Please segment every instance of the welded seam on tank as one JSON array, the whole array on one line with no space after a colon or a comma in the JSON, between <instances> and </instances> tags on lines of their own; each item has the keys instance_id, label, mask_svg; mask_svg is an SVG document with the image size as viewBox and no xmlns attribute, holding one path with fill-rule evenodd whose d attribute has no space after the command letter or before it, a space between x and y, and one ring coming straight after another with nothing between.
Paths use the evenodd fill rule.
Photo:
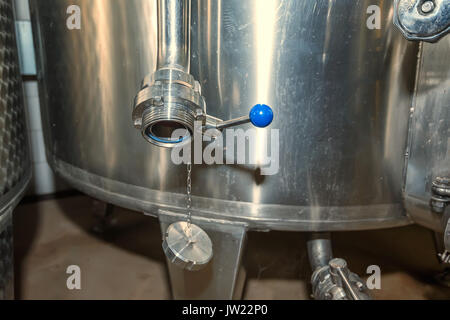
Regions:
<instances>
[{"instance_id":1,"label":"welded seam on tank","mask_svg":"<svg viewBox=\"0 0 450 320\"><path fill-rule=\"evenodd\" d=\"M324 211L333 212L336 217L340 217L343 210L347 215L354 210L356 219L352 220L345 220L329 219L325 220L297 219L292 219L291 216L298 216L298 212L301 211L307 214L311 207L292 206L273 204L256 204L245 202L236 203L234 201L201 197L192 197L197 204L195 210L198 215L210 216L215 219L230 219L249 223L249 228L257 228L261 227L279 230L316 230L320 231L350 229L358 230L365 229L374 229L409 225L413 222L405 215L390 216L385 212L397 212L402 208L401 204L372 205L371 211L365 206L320 208ZM185 195L148 189L142 187L130 185L93 174L57 159L53 158L52 168L74 186L87 193L94 193L94 196L123 207L148 213L156 212L160 209L177 211L181 213L185 212ZM278 212L281 218L245 216L249 206L256 207L263 212ZM103 189L100 185L107 185L117 189L133 191L141 191L147 198L152 197L148 200L139 199L128 194ZM211 208L211 201L220 207L214 212ZM361 218L361 207L367 214L367 218Z\"/></svg>"},{"instance_id":2,"label":"welded seam on tank","mask_svg":"<svg viewBox=\"0 0 450 320\"><path fill-rule=\"evenodd\" d=\"M422 70L423 58L423 44L424 43L420 42L417 57L415 81L411 104L411 107L409 115L408 124L407 142L406 147L406 153L404 165L403 176L403 184L402 188L403 198L404 202L406 199L406 188L408 168L409 160L411 156L412 148L414 137L414 131L413 129L415 121L415 117L417 106L417 97L419 89L419 81L421 74ZM409 216L408 212L405 213Z\"/></svg>"}]
</instances>

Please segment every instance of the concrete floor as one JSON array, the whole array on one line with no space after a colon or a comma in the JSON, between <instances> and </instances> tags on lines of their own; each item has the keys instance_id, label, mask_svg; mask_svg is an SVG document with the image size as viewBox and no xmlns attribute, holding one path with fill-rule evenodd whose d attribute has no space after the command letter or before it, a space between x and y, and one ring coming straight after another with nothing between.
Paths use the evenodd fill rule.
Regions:
<instances>
[{"instance_id":1,"label":"concrete floor","mask_svg":"<svg viewBox=\"0 0 450 320\"><path fill-rule=\"evenodd\" d=\"M79 195L60 199L21 204L16 210L14 219L15 227L16 297L20 299L169 299L171 295L164 257L161 248L161 239L158 221L138 213L119 208L114 209L114 223L102 236L90 230L99 222L98 217L104 212L105 204L86 196ZM433 278L442 268L437 262L434 251L432 232L416 226L402 228L374 231L335 233L333 237L335 255L347 259L350 269L364 277L367 266L374 264L379 265L382 271L381 290L371 291L375 299L450 299L450 289L438 285ZM309 284L310 271L305 250L305 233L279 232L262 233L250 232L245 258L247 277L244 299L309 299ZM66 268L70 265L78 265L81 269L81 290L69 291L66 286Z\"/></svg>"}]
</instances>

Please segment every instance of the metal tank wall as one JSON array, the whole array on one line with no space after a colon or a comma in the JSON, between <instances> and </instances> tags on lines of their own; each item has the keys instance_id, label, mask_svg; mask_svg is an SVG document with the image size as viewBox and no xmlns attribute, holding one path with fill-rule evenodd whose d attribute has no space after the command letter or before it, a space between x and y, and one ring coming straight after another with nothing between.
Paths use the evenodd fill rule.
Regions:
<instances>
[{"instance_id":1,"label":"metal tank wall","mask_svg":"<svg viewBox=\"0 0 450 320\"><path fill-rule=\"evenodd\" d=\"M18 59L15 35L13 6L11 0L0 0L0 129L0 299L10 299L14 298L13 277L13 252L12 211L21 198L30 179L31 175L26 123L23 102L23 92Z\"/></svg>"},{"instance_id":2,"label":"metal tank wall","mask_svg":"<svg viewBox=\"0 0 450 320\"><path fill-rule=\"evenodd\" d=\"M435 213L430 204L433 183L438 177L450 179L450 66L448 57L450 53L450 37L448 36L433 44L424 43L421 51L415 96L410 128L409 151L405 189L405 205L415 222L442 233L447 222L443 217L443 212Z\"/></svg>"},{"instance_id":3,"label":"metal tank wall","mask_svg":"<svg viewBox=\"0 0 450 320\"><path fill-rule=\"evenodd\" d=\"M271 129L279 129L279 173L271 176L261 176L259 166L223 165L218 166L195 165L192 178L193 210L197 216L243 222L251 228L312 231L369 229L404 225L411 222L405 213L402 200L409 114L412 103L418 45L405 40L392 23L392 4L388 1L280 1L239 0L219 1L192 0L191 37L191 73L201 83L209 114L225 119L244 115L255 103L267 103L273 107L276 116ZM31 0L38 69L38 75L48 158L54 170L80 190L114 204L156 215L161 209L183 212L185 205L186 167L172 164L169 151L149 145L131 125L131 107L141 80L155 70L157 47L156 0ZM381 8L381 30L369 30L366 25L368 6L375 4ZM78 5L81 10L81 30L69 30L66 26L68 5ZM257 159L263 155L258 145L251 151ZM261 129L258 135L263 140L269 129Z\"/></svg>"}]
</instances>

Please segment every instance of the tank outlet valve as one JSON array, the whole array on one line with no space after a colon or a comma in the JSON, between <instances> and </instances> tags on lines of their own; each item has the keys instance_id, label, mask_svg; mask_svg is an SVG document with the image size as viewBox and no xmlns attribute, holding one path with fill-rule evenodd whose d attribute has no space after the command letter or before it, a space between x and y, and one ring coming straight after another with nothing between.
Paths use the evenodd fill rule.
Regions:
<instances>
[{"instance_id":1,"label":"tank outlet valve","mask_svg":"<svg viewBox=\"0 0 450 320\"><path fill-rule=\"evenodd\" d=\"M207 114L205 100L201 93L201 86L191 75L181 70L173 68L163 68L148 76L142 82L141 89L135 99L132 117L135 128L141 130L143 137L149 142L160 147L172 148L182 143L189 142L194 135L194 130L201 135L215 131L210 129L222 130L234 126L251 123L256 127L263 128L268 126L272 123L274 116L272 109L266 104L258 104L253 107L247 116L225 121Z\"/></svg>"},{"instance_id":2,"label":"tank outlet valve","mask_svg":"<svg viewBox=\"0 0 450 320\"><path fill-rule=\"evenodd\" d=\"M336 258L329 261L328 265L323 266L316 269L313 274L311 280L314 298L318 300L369 300L371 299L366 286L357 274L353 273L348 269L346 261L340 258Z\"/></svg>"},{"instance_id":3,"label":"tank outlet valve","mask_svg":"<svg viewBox=\"0 0 450 320\"><path fill-rule=\"evenodd\" d=\"M194 79L190 72L191 6L191 0L157 0L158 49L156 71L144 78L140 90L135 99L132 116L134 126L141 131L144 138L149 142L160 147L172 148L190 141L192 137L208 135L213 138L217 135L215 129L220 130L230 127L250 122L257 127L266 127L273 121L273 111L266 105L260 104L255 106L247 116L225 121L206 114L206 102L202 95L200 83Z\"/></svg>"},{"instance_id":4,"label":"tank outlet valve","mask_svg":"<svg viewBox=\"0 0 450 320\"><path fill-rule=\"evenodd\" d=\"M204 99L201 94L201 88L199 83L189 74L181 70L170 68L163 68L144 78L142 82L141 89L135 99L134 107L132 117L135 128L141 130L143 136L148 142L161 147L173 147L190 139L194 130L194 121L203 119L206 111L206 107Z\"/></svg>"}]
</instances>

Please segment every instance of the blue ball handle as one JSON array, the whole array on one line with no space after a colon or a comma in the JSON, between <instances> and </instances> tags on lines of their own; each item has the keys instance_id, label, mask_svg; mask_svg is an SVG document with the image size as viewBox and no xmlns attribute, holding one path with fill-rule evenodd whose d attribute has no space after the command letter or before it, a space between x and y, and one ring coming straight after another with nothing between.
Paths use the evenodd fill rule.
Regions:
<instances>
[{"instance_id":1,"label":"blue ball handle","mask_svg":"<svg viewBox=\"0 0 450 320\"><path fill-rule=\"evenodd\" d=\"M274 116L273 111L268 105L262 104L256 104L251 110L249 116L251 123L255 126L259 128L264 128L268 126L272 123Z\"/></svg>"}]
</instances>

